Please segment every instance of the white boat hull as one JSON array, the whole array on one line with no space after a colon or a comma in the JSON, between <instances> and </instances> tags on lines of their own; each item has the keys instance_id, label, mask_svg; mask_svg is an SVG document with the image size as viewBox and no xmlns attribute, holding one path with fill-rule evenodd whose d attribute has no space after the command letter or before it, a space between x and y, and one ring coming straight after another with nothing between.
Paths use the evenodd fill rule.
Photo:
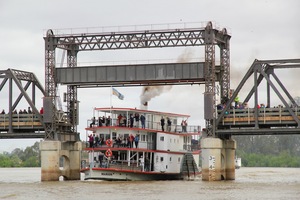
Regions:
<instances>
[{"instance_id":1,"label":"white boat hull","mask_svg":"<svg viewBox=\"0 0 300 200\"><path fill-rule=\"evenodd\" d=\"M106 168L107 169L99 168L95 168L91 169L86 169L81 172L85 174L84 180L94 179L96 180L127 181L137 181L158 180L175 180L192 179L196 178L201 174L199 173L194 176L192 176L188 177L182 174L178 173L148 172L144 172L125 170L118 170Z\"/></svg>"}]
</instances>

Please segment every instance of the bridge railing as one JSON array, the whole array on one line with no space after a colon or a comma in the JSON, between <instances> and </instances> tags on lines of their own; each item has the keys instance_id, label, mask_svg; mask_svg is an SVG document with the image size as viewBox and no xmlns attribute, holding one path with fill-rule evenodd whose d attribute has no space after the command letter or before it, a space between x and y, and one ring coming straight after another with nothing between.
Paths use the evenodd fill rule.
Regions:
<instances>
[{"instance_id":1,"label":"bridge railing","mask_svg":"<svg viewBox=\"0 0 300 200\"><path fill-rule=\"evenodd\" d=\"M269 123L278 124L294 124L296 123L294 119L286 107L277 107L275 108L259 108L258 111L258 119L257 119L260 124L271 124ZM230 109L227 111L222 119L221 124L224 125L249 125L254 124L256 120L256 116L255 109L253 108L248 108L244 109ZM300 107L293 107L295 108L291 108L291 109L300 120ZM218 110L217 114L220 114L222 110Z\"/></svg>"},{"instance_id":2,"label":"bridge railing","mask_svg":"<svg viewBox=\"0 0 300 200\"><path fill-rule=\"evenodd\" d=\"M43 125L35 114L13 114L12 117L12 124L13 128L43 128ZM0 114L0 129L5 130L9 128L9 114Z\"/></svg>"}]
</instances>

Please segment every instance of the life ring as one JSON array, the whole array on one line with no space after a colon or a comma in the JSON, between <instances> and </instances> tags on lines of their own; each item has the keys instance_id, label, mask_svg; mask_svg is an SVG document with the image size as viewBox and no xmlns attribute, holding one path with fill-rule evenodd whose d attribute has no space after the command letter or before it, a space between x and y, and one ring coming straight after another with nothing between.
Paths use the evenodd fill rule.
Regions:
<instances>
[{"instance_id":1,"label":"life ring","mask_svg":"<svg viewBox=\"0 0 300 200\"><path fill-rule=\"evenodd\" d=\"M112 146L112 140L111 139L107 139L106 141L106 145L110 147Z\"/></svg>"},{"instance_id":2,"label":"life ring","mask_svg":"<svg viewBox=\"0 0 300 200\"><path fill-rule=\"evenodd\" d=\"M112 156L112 152L109 148L105 153L106 157L111 157Z\"/></svg>"}]
</instances>

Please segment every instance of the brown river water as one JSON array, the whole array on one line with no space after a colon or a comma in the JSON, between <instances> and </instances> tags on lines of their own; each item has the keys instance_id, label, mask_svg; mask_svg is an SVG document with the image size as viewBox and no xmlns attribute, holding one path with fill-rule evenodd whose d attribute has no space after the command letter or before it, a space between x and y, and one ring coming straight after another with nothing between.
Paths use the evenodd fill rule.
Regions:
<instances>
[{"instance_id":1,"label":"brown river water","mask_svg":"<svg viewBox=\"0 0 300 200\"><path fill-rule=\"evenodd\" d=\"M236 180L232 181L206 182L201 180L191 181L150 181L120 182L94 181L70 181L40 182L40 168L0 168L0 199L40 199L44 200L75 199L95 199L120 200L124 199L133 200L193 200L206 199L228 199L232 200L257 199L261 200L270 199L281 199L285 200L296 199L300 199L300 168L241 168L236 170Z\"/></svg>"}]
</instances>

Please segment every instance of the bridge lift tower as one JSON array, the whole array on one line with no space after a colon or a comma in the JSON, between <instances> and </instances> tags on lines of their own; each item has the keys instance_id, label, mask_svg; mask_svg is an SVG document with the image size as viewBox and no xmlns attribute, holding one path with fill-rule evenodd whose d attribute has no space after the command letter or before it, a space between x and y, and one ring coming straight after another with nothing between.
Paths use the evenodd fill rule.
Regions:
<instances>
[{"instance_id":1,"label":"bridge lift tower","mask_svg":"<svg viewBox=\"0 0 300 200\"><path fill-rule=\"evenodd\" d=\"M71 125L69 132L75 137L65 137L65 133L62 133L56 123L56 116L55 101L57 86L55 59L56 61L55 52L57 48L59 48L67 51L67 68L77 68L77 54L81 51L97 51L123 49L131 49L171 47L205 46L205 59L204 74L205 82L204 105L204 116L206 123L205 133L204 136L208 138L216 138L216 113L215 109L216 95L216 81L219 80L221 93L220 95L221 99L228 99L230 87L230 47L229 42L231 37L225 28L221 30L214 28L212 23L208 22L205 27L187 28L186 26L178 28L170 28L159 30L147 30L125 31L94 33L83 33L55 34L50 28L47 32L44 38L45 44L45 80L44 119L46 136L46 140L42 151L46 154L50 152L53 147L53 143L60 141L70 141L75 143L78 139L77 134L78 110L77 88L80 86L76 83L67 85L67 101L68 119ZM53 166L48 167L50 160L45 159L44 164L42 158L42 171L45 173L44 180L49 180L56 179L54 175L53 177L46 176L47 172L51 171ZM215 49L215 45L219 46L220 52L220 70L219 77L216 76ZM208 155L204 162L203 171L208 170ZM217 165L221 165L221 161L217 161ZM211 145L206 145L209 150ZM221 154L216 156L221 159ZM58 149L59 145L55 144ZM163 80L160 84L164 84ZM147 85L151 85L150 81ZM208 176L204 176L206 180Z\"/></svg>"}]
</instances>

